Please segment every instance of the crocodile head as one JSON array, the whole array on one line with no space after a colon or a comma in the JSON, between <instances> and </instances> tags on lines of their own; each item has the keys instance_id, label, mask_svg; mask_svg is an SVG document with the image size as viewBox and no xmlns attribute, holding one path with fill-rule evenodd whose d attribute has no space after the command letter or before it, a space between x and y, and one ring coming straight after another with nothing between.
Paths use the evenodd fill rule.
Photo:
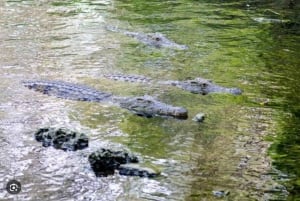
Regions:
<instances>
[{"instance_id":1,"label":"crocodile head","mask_svg":"<svg viewBox=\"0 0 300 201\"><path fill-rule=\"evenodd\" d=\"M148 34L133 32L125 32L125 34L134 38L147 45L152 46L158 48L167 48L181 50L185 50L189 48L185 45L182 45L178 44L175 42L170 40L162 34L160 33L146 33Z\"/></svg>"},{"instance_id":2,"label":"crocodile head","mask_svg":"<svg viewBox=\"0 0 300 201\"><path fill-rule=\"evenodd\" d=\"M192 93L205 95L211 93L227 93L235 95L239 95L242 94L242 90L238 88L229 88L217 85L218 84L215 84L210 80L198 77L193 80L179 81L174 81L170 83L172 85L180 88L184 90L189 91Z\"/></svg>"},{"instance_id":3,"label":"crocodile head","mask_svg":"<svg viewBox=\"0 0 300 201\"><path fill-rule=\"evenodd\" d=\"M149 33L145 36L147 36L147 38L146 40L148 44L158 48L164 47L173 49L184 50L188 49L189 48L185 45L181 45L174 42L165 37L163 34L159 33Z\"/></svg>"},{"instance_id":4,"label":"crocodile head","mask_svg":"<svg viewBox=\"0 0 300 201\"><path fill-rule=\"evenodd\" d=\"M127 109L140 116L150 117L157 116L170 116L179 119L187 119L188 115L188 111L184 108L180 107L177 107L163 103L154 99L153 97L149 96L143 96L139 97L127 98L121 101L120 102L120 106Z\"/></svg>"}]
</instances>

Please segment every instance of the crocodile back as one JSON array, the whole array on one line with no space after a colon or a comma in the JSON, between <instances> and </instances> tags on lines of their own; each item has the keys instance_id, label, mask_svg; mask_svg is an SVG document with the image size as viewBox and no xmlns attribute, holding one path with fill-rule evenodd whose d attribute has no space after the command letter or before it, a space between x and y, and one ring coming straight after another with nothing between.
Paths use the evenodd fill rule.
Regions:
<instances>
[{"instance_id":1,"label":"crocodile back","mask_svg":"<svg viewBox=\"0 0 300 201\"><path fill-rule=\"evenodd\" d=\"M117 74L107 74L103 76L105 77L105 78L113 80L129 82L138 83L151 83L152 81L152 79L144 76L138 75L133 75Z\"/></svg>"},{"instance_id":2,"label":"crocodile back","mask_svg":"<svg viewBox=\"0 0 300 201\"><path fill-rule=\"evenodd\" d=\"M111 98L112 94L104 92L99 91L95 89L82 85L59 81L49 81L43 80L41 81L23 81L22 84L26 87L35 91L37 91L50 96L54 96L60 98L72 100L83 101L99 102L107 100Z\"/></svg>"}]
</instances>

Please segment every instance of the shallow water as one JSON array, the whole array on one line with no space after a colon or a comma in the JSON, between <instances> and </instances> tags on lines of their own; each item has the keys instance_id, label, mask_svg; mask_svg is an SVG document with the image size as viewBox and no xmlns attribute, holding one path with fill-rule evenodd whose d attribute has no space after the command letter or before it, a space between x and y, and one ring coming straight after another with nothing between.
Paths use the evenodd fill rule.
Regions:
<instances>
[{"instance_id":1,"label":"shallow water","mask_svg":"<svg viewBox=\"0 0 300 201\"><path fill-rule=\"evenodd\" d=\"M0 176L0 200L106 200L300 200L299 193L299 109L300 63L299 50L299 8L287 9L288 5L281 1L276 6L255 1L243 2L199 1L87 1L0 1L0 66L1 70L0 123ZM184 121L158 117L147 119L136 116L113 105L62 100L37 93L22 86L20 81L33 79L61 80L88 85L117 95L130 96L148 94L173 105L186 107L189 111L189 119ZM87 154L101 147L127 148L143 158L143 162L161 170L162 176L153 179L130 177L115 175L97 179L88 164ZM185 92L176 88L153 85L117 82L105 79L101 76L108 73L140 74L159 80L183 80L188 78L203 77L223 86L241 88L245 92L240 96L213 94L202 96ZM44 147L34 140L33 134L39 127L60 126L87 133L90 138L90 148L81 151L67 152ZM125 35L107 30L107 24L133 32L160 32L172 40L188 46L188 50L149 47ZM22 182L22 193L10 196L4 189L7 181L14 178ZM207 115L205 122L198 124L191 119L201 111ZM212 191L230 191L228 196L221 198L215 197Z\"/></svg>"}]
</instances>

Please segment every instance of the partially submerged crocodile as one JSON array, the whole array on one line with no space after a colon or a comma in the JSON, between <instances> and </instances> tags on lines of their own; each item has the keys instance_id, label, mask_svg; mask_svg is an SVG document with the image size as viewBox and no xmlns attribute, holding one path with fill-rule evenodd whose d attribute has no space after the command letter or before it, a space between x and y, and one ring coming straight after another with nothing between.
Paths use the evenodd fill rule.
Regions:
<instances>
[{"instance_id":1,"label":"partially submerged crocodile","mask_svg":"<svg viewBox=\"0 0 300 201\"><path fill-rule=\"evenodd\" d=\"M115 32L122 33L125 35L129 36L136 39L144 44L158 48L167 48L181 50L185 50L189 48L185 45L182 45L178 44L164 36L163 34L159 33L146 33L132 32L119 29L115 27L107 26L106 28L111 31Z\"/></svg>"},{"instance_id":2,"label":"partially submerged crocodile","mask_svg":"<svg viewBox=\"0 0 300 201\"><path fill-rule=\"evenodd\" d=\"M150 96L130 97L120 97L88 87L81 85L75 84L59 81L25 81L22 82L24 86L47 95L55 96L59 98L74 100L82 101L99 102L110 102L114 103L123 108L127 109L132 112L140 116L150 117L157 116L169 116L180 119L187 119L188 113L186 109L182 107L176 107L159 101Z\"/></svg>"},{"instance_id":3,"label":"partially submerged crocodile","mask_svg":"<svg viewBox=\"0 0 300 201\"><path fill-rule=\"evenodd\" d=\"M210 80L198 77L192 80L176 81L168 80L170 81L157 81L147 77L138 75L134 75L114 74L108 74L103 77L114 80L130 82L143 83L150 83L155 84L153 83L164 85L168 85L175 86L181 89L188 91L192 93L205 95L211 93L227 93L231 94L238 95L242 94L242 90L238 88L228 88L215 84Z\"/></svg>"}]
</instances>

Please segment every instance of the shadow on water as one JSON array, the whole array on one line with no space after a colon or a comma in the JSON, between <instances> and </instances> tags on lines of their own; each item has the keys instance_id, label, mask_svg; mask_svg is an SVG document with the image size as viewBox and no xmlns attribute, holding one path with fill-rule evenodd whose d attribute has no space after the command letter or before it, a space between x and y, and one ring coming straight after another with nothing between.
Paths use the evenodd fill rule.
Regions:
<instances>
[{"instance_id":1,"label":"shadow on water","mask_svg":"<svg viewBox=\"0 0 300 201\"><path fill-rule=\"evenodd\" d=\"M262 13L265 18L278 19L275 21L270 21L266 24L262 23L261 29L265 32L261 34L261 38L266 39L265 47L259 47L263 50L259 56L264 62L265 66L264 71L260 78L261 83L266 83L271 80L271 85L262 84L259 89L269 100L266 106L274 109L280 114L277 118L277 126L276 135L271 138L272 144L268 152L274 160L273 166L282 172L276 176L279 181L286 186L289 193L288 200L299 200L300 198L300 146L300 129L299 125L300 121L300 83L299 79L300 75L299 67L300 63L299 53L300 47L300 5L299 1L276 1L266 3L262 2L258 4L263 12Z\"/></svg>"},{"instance_id":2,"label":"shadow on water","mask_svg":"<svg viewBox=\"0 0 300 201\"><path fill-rule=\"evenodd\" d=\"M269 106L282 113L281 118L278 119L278 128L276 133L276 137L272 138L273 143L269 151L270 154L274 160L273 165L283 172L283 177L279 175L279 179L286 185L290 194L287 200L296 200L300 198L300 179L299 165L300 141L299 137L300 129L299 125L300 121L299 109L300 111L300 101L299 64L300 64L299 57L299 33L300 29L299 25L292 25L292 27L287 27L288 25L275 24L277 25L272 26L269 33L272 37L275 43L270 44L269 54L262 54L261 56L265 61L266 65L265 76L260 80L271 79L276 87L264 87L262 91L270 100Z\"/></svg>"},{"instance_id":3,"label":"shadow on water","mask_svg":"<svg viewBox=\"0 0 300 201\"><path fill-rule=\"evenodd\" d=\"M299 125L300 121L299 110L298 114L293 112L289 115L279 120L278 132L276 138L272 140L274 141L269 151L270 154L275 161L273 162L274 166L283 172L277 176L276 175L277 179L282 181L286 185L288 190L290 194L287 200L295 200L299 199L300 185L300 173L299 168L300 164L299 162L300 148L299 143L300 145L300 136L299 138L300 129Z\"/></svg>"}]
</instances>

